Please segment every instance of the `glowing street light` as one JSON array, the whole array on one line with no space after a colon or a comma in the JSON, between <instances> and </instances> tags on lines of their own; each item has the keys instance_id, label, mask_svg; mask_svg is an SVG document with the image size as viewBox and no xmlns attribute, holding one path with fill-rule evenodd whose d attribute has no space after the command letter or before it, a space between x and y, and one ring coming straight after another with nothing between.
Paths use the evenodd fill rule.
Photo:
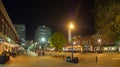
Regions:
<instances>
[{"instance_id":1,"label":"glowing street light","mask_svg":"<svg viewBox=\"0 0 120 67\"><path fill-rule=\"evenodd\" d=\"M71 22L69 28L72 29L74 28L74 26Z\"/></svg>"},{"instance_id":2,"label":"glowing street light","mask_svg":"<svg viewBox=\"0 0 120 67\"><path fill-rule=\"evenodd\" d=\"M98 42L101 43L101 39L98 39Z\"/></svg>"},{"instance_id":3,"label":"glowing street light","mask_svg":"<svg viewBox=\"0 0 120 67\"><path fill-rule=\"evenodd\" d=\"M45 38L41 38L41 41L44 42L45 42Z\"/></svg>"}]
</instances>

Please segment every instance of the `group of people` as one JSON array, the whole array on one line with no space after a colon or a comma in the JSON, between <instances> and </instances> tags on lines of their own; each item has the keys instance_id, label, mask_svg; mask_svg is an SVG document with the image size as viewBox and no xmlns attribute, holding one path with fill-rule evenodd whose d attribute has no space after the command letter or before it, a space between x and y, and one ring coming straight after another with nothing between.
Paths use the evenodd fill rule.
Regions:
<instances>
[{"instance_id":1,"label":"group of people","mask_svg":"<svg viewBox=\"0 0 120 67\"><path fill-rule=\"evenodd\" d=\"M22 51L18 49L13 48L11 49L7 49L2 52L3 55L6 55L14 57L17 55L20 55L18 54L22 53Z\"/></svg>"},{"instance_id":2,"label":"group of people","mask_svg":"<svg viewBox=\"0 0 120 67\"><path fill-rule=\"evenodd\" d=\"M37 54L38 52L38 56L45 56L45 52L43 51L36 51Z\"/></svg>"}]
</instances>

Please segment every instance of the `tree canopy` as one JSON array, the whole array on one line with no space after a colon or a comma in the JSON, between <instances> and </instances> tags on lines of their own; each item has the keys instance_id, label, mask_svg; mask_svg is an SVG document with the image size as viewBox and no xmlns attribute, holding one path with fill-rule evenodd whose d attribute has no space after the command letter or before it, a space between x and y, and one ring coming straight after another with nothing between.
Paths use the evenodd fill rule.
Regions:
<instances>
[{"instance_id":1,"label":"tree canopy","mask_svg":"<svg viewBox=\"0 0 120 67\"><path fill-rule=\"evenodd\" d=\"M49 41L52 47L55 47L56 51L61 51L63 46L65 46L63 45L67 42L65 37L62 33L58 32L53 34L52 34L49 39Z\"/></svg>"},{"instance_id":2,"label":"tree canopy","mask_svg":"<svg viewBox=\"0 0 120 67\"><path fill-rule=\"evenodd\" d=\"M95 6L93 12L95 16L94 17L96 24L96 31L100 33L100 34L107 35L120 36L120 0L94 0L95 5L93 6Z\"/></svg>"}]
</instances>

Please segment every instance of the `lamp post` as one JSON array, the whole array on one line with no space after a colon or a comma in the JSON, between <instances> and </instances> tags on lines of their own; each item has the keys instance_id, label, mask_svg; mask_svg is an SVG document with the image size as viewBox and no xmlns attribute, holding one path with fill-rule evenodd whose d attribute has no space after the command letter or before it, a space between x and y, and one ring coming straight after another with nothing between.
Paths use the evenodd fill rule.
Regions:
<instances>
[{"instance_id":1,"label":"lamp post","mask_svg":"<svg viewBox=\"0 0 120 67\"><path fill-rule=\"evenodd\" d=\"M72 33L71 32L74 27L74 26L71 22L68 29L68 41L71 42L72 40ZM72 45L72 55L71 59L73 60L73 42Z\"/></svg>"},{"instance_id":2,"label":"lamp post","mask_svg":"<svg viewBox=\"0 0 120 67\"><path fill-rule=\"evenodd\" d=\"M101 39L99 37L98 41L100 48L100 52L102 50L101 43Z\"/></svg>"},{"instance_id":3,"label":"lamp post","mask_svg":"<svg viewBox=\"0 0 120 67\"><path fill-rule=\"evenodd\" d=\"M72 33L71 32L74 27L74 26L71 22L68 29L68 41L71 42L72 40Z\"/></svg>"}]
</instances>

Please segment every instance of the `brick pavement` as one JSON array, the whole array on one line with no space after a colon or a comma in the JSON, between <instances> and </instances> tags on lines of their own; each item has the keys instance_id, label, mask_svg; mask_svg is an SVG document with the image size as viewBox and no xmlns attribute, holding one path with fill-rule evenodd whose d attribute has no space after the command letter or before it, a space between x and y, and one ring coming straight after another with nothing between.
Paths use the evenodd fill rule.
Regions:
<instances>
[{"instance_id":1,"label":"brick pavement","mask_svg":"<svg viewBox=\"0 0 120 67\"><path fill-rule=\"evenodd\" d=\"M58 58L53 57L49 56L36 56L22 55L15 57L16 58L11 57L11 60L5 64L1 65L0 66L1 67L120 67L120 63L119 65L120 60L118 59L111 59L111 55L109 58L100 56L99 59L98 63L95 62L95 57L94 57L90 54L83 54L83 56L81 56L78 64L75 64L70 62L66 62L66 61L65 57L64 60L62 57ZM119 56L118 57L119 59Z\"/></svg>"}]
</instances>

